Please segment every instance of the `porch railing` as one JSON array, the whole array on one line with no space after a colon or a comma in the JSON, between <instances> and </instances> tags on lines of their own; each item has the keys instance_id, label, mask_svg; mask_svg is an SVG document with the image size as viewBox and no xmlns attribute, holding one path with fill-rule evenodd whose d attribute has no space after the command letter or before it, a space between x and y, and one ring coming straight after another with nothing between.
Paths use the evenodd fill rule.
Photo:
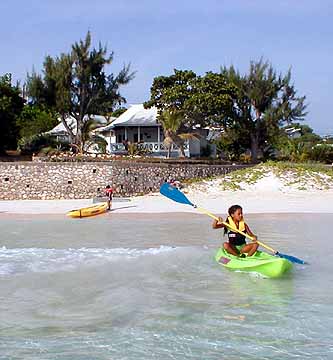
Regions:
<instances>
[{"instance_id":1,"label":"porch railing","mask_svg":"<svg viewBox=\"0 0 333 360\"><path fill-rule=\"evenodd\" d=\"M167 152L168 150L164 143L152 142L143 142L136 145L141 149L152 153L157 152ZM109 145L111 149L110 149L112 153L122 152L126 152L125 145L122 143L114 143ZM177 151L179 150L179 146L172 144L171 149L171 151ZM184 145L184 150L188 152L189 145L187 140Z\"/></svg>"}]
</instances>

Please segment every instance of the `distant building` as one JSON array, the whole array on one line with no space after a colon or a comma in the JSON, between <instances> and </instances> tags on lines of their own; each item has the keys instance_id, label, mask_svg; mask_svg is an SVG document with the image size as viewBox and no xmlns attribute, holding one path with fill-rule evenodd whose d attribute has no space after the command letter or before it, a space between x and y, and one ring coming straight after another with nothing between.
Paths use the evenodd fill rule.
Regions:
<instances>
[{"instance_id":1,"label":"distant building","mask_svg":"<svg viewBox=\"0 0 333 360\"><path fill-rule=\"evenodd\" d=\"M122 114L117 118L112 118L108 125L106 118L102 116L91 116L101 123L101 127L94 130L95 133L103 137L107 142L107 152L111 154L127 154L127 145L130 143L136 143L140 147L147 150L153 156L166 156L167 149L164 143L164 135L162 127L157 121L158 110L154 107L145 110L142 103L129 106L129 109ZM198 138L185 141L184 149L186 157L199 157L209 146L211 155L215 157L216 151L215 145L211 143L221 132L219 129L215 129L195 127L193 131ZM62 122L48 133L57 137L58 140L69 141L69 137L66 129ZM170 156L175 157L179 156L179 148L173 143ZM69 117L66 121L73 129L74 134L77 132L74 127L75 119Z\"/></svg>"},{"instance_id":2,"label":"distant building","mask_svg":"<svg viewBox=\"0 0 333 360\"><path fill-rule=\"evenodd\" d=\"M126 146L127 142L136 143L141 147L149 152L154 156L166 156L167 149L164 143L164 135L162 127L157 121L158 111L156 107L145 109L142 104L130 105L128 110L121 115L114 121L110 124L104 127L99 128L95 131L101 134L107 140L109 152L113 154L127 154ZM212 154L214 156L216 152L215 145L211 144L209 137L213 139L215 130L196 128L192 132L198 134L197 139L190 139L185 142L184 150L187 157L199 157L203 149L210 145ZM174 144L172 145L171 156L175 157L179 156L179 148Z\"/></svg>"},{"instance_id":3,"label":"distant building","mask_svg":"<svg viewBox=\"0 0 333 360\"><path fill-rule=\"evenodd\" d=\"M59 124L51 130L45 133L55 137L58 141L66 142L70 142L70 137L66 128L61 120L59 118ZM73 117L69 116L71 117L66 118L66 122L69 127L72 131L75 136L77 132L76 125L76 121ZM102 126L108 123L107 119L103 116L97 115L93 115L89 117L94 120ZM85 120L89 119L86 115Z\"/></svg>"},{"instance_id":4,"label":"distant building","mask_svg":"<svg viewBox=\"0 0 333 360\"><path fill-rule=\"evenodd\" d=\"M290 127L288 128L286 128L285 131L287 134L289 138L294 139L298 138L302 136L301 130L300 128Z\"/></svg>"}]
</instances>

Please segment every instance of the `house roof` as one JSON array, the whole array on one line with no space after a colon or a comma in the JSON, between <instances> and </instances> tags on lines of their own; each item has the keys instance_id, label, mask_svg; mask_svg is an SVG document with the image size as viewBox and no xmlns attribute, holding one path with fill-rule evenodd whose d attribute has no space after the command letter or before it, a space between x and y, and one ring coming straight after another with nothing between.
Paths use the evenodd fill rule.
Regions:
<instances>
[{"instance_id":1,"label":"house roof","mask_svg":"<svg viewBox=\"0 0 333 360\"><path fill-rule=\"evenodd\" d=\"M157 122L157 108L153 107L148 109L144 109L143 104L137 104L135 105L131 105L127 111L122 114L111 124L110 124L112 128L123 126L161 126Z\"/></svg>"},{"instance_id":2,"label":"house roof","mask_svg":"<svg viewBox=\"0 0 333 360\"><path fill-rule=\"evenodd\" d=\"M114 117L112 117L109 119L110 123L108 125L99 127L93 131L100 132L107 132L112 130L113 128L113 122L118 118Z\"/></svg>"},{"instance_id":3,"label":"house roof","mask_svg":"<svg viewBox=\"0 0 333 360\"><path fill-rule=\"evenodd\" d=\"M68 135L67 129L65 127L63 123L59 118L58 120L60 121L58 125L46 133L46 134L53 135ZM71 128L74 134L75 136L76 134L76 128L75 124L76 124L75 120L73 117L69 117L65 120L67 124L70 128Z\"/></svg>"},{"instance_id":4,"label":"house roof","mask_svg":"<svg viewBox=\"0 0 333 360\"><path fill-rule=\"evenodd\" d=\"M46 134L55 135L68 135L67 129L65 127L61 119L57 119L59 120L59 124L55 127L46 133ZM71 116L70 116L66 118L66 122L68 125L72 130L74 135L76 135L76 130L77 132L76 125L76 120ZM94 120L98 123L102 125L104 125L107 123L107 119L103 116L99 115L91 115L90 118ZM84 120L88 120L88 116L85 116Z\"/></svg>"}]
</instances>

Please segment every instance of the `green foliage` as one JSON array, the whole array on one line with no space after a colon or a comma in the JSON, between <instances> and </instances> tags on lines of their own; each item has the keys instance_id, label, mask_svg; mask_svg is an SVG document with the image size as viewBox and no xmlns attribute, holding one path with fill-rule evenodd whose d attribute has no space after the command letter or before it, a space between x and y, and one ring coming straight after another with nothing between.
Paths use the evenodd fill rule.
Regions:
<instances>
[{"instance_id":1,"label":"green foliage","mask_svg":"<svg viewBox=\"0 0 333 360\"><path fill-rule=\"evenodd\" d=\"M111 65L113 58L113 52L107 56L107 48L99 44L100 47L91 49L91 36L89 31L85 39L86 40L77 42L73 45L70 53L61 55L54 58L47 56L44 62L43 76L37 74L33 72L32 75L28 75L27 84L28 93L33 103L39 105L45 105L49 107L60 115L64 125L71 139L72 143L76 145L80 152L83 152L83 130L87 116L94 114L106 115L112 112L114 108L125 102L119 91L120 87L128 83L134 77L134 73L130 73L130 66L124 66L117 75L105 73L105 67ZM75 117L77 131L75 135L72 130L68 126L65 120L69 116Z\"/></svg>"},{"instance_id":2,"label":"green foliage","mask_svg":"<svg viewBox=\"0 0 333 360\"><path fill-rule=\"evenodd\" d=\"M227 82L227 79L221 74L209 72L204 76L198 76L192 71L182 71L174 69L174 75L156 77L153 82L151 89L151 99L143 105L147 108L155 106L161 111L181 112L185 121L184 123L188 126L195 124L200 124L204 125L220 123L229 115L232 109L233 99L236 93L235 87Z\"/></svg>"},{"instance_id":3,"label":"green foliage","mask_svg":"<svg viewBox=\"0 0 333 360\"><path fill-rule=\"evenodd\" d=\"M333 137L325 137L323 140L324 143L329 144L333 144Z\"/></svg>"},{"instance_id":4,"label":"green foliage","mask_svg":"<svg viewBox=\"0 0 333 360\"><path fill-rule=\"evenodd\" d=\"M182 157L185 157L184 146L185 140L193 139L197 139L195 133L191 132L190 128L185 125L186 121L183 112L177 111L165 110L160 114L158 118L163 128L164 132L164 142L167 147L168 151L167 157L169 158L171 150L172 144L174 144L179 147L180 151Z\"/></svg>"},{"instance_id":5,"label":"green foliage","mask_svg":"<svg viewBox=\"0 0 333 360\"><path fill-rule=\"evenodd\" d=\"M329 163L333 161L331 154L333 147L331 147L324 142L319 135L315 134L309 126L305 125L301 125L297 124L292 124L292 127L301 129L301 136L293 139L288 137L284 131L284 129L280 136L276 139L275 148L277 150L277 154L276 158L280 160L287 161L296 162L317 161Z\"/></svg>"},{"instance_id":6,"label":"green foliage","mask_svg":"<svg viewBox=\"0 0 333 360\"><path fill-rule=\"evenodd\" d=\"M206 126L221 126L226 125L227 119L231 116L233 108L233 103L236 96L237 88L231 83L230 83L224 75L220 73L207 72L204 76L197 76L193 83L192 95L189 100L185 103L185 110L187 117L192 119L195 124L199 123Z\"/></svg>"},{"instance_id":7,"label":"green foliage","mask_svg":"<svg viewBox=\"0 0 333 360\"><path fill-rule=\"evenodd\" d=\"M85 151L86 152L93 151L99 153L106 154L107 144L108 144L106 140L102 137L98 135L94 134L91 134L88 141L86 142L84 147Z\"/></svg>"},{"instance_id":8,"label":"green foliage","mask_svg":"<svg viewBox=\"0 0 333 360\"><path fill-rule=\"evenodd\" d=\"M236 129L239 138L246 137L250 139L251 152L253 161L257 160L259 154L264 152L267 145L274 143L274 140L280 132L280 126L284 123L288 123L295 121L302 120L306 114L305 97L298 97L295 89L291 83L291 74L290 70L286 75L278 75L271 65L262 59L257 62L251 62L250 66L249 73L243 76L232 67L228 68L222 68L221 72L229 82L234 83L237 88L237 97L234 102L233 112L227 123L228 128Z\"/></svg>"},{"instance_id":9,"label":"green foliage","mask_svg":"<svg viewBox=\"0 0 333 360\"><path fill-rule=\"evenodd\" d=\"M18 147L22 154L29 154L36 153L40 152L42 148L51 147L51 148L55 148L60 145L54 138L49 135L41 134L37 134L39 135L34 135L21 138L18 142Z\"/></svg>"},{"instance_id":10,"label":"green foliage","mask_svg":"<svg viewBox=\"0 0 333 360\"><path fill-rule=\"evenodd\" d=\"M177 111L165 110L160 115L158 119L162 126L164 131L164 142L167 147L168 151L167 157L170 158L171 147L173 143L180 146L182 150L182 155L184 156L183 144L184 142L180 135L180 130L184 125L185 121L183 113L181 111Z\"/></svg>"},{"instance_id":11,"label":"green foliage","mask_svg":"<svg viewBox=\"0 0 333 360\"><path fill-rule=\"evenodd\" d=\"M323 162L332 164L333 162L333 145L327 144L319 144L315 146L314 146L310 149L308 153L308 157L310 160Z\"/></svg>"},{"instance_id":12,"label":"green foliage","mask_svg":"<svg viewBox=\"0 0 333 360\"><path fill-rule=\"evenodd\" d=\"M249 147L250 143L248 137L239 137L239 131L235 128L229 128L231 129L226 129L226 131L222 133L221 137L214 141L217 147L217 151L220 157L227 159L231 161L239 161L242 154L246 152Z\"/></svg>"},{"instance_id":13,"label":"green foliage","mask_svg":"<svg viewBox=\"0 0 333 360\"><path fill-rule=\"evenodd\" d=\"M222 177L220 185L221 189L227 191L233 191L244 190L248 186L254 185L268 174L273 173L281 182L284 186L291 187L298 190L307 190L315 188L324 190L333 187L333 174L332 169L321 164L313 163L308 163L296 164L288 162L276 162L270 161L263 164L261 164L232 172Z\"/></svg>"},{"instance_id":14,"label":"green foliage","mask_svg":"<svg viewBox=\"0 0 333 360\"><path fill-rule=\"evenodd\" d=\"M112 112L111 113L110 115L113 117L118 117L123 114L123 113L127 111L127 108L121 107Z\"/></svg>"},{"instance_id":15,"label":"green foliage","mask_svg":"<svg viewBox=\"0 0 333 360\"><path fill-rule=\"evenodd\" d=\"M93 119L90 118L84 122L84 125L82 131L82 147L84 151L85 152L89 152L93 151L95 152L106 153L107 142L105 139L94 132L100 125L98 122Z\"/></svg>"},{"instance_id":16,"label":"green foliage","mask_svg":"<svg viewBox=\"0 0 333 360\"><path fill-rule=\"evenodd\" d=\"M6 149L7 150L12 149L10 150L16 149L17 143L17 139L19 130L16 124L17 119L22 111L24 104L24 99L20 95L20 91L18 86L12 86L11 81L11 77L10 73L0 77L0 153L4 153Z\"/></svg>"},{"instance_id":17,"label":"green foliage","mask_svg":"<svg viewBox=\"0 0 333 360\"><path fill-rule=\"evenodd\" d=\"M17 125L19 128L20 137L32 137L30 136L41 134L50 130L56 126L58 122L56 115L51 111L44 107L40 107L32 105L25 105L17 121Z\"/></svg>"},{"instance_id":18,"label":"green foliage","mask_svg":"<svg viewBox=\"0 0 333 360\"><path fill-rule=\"evenodd\" d=\"M149 150L144 148L139 145L141 144L135 143L129 143L128 146L128 155L131 156L144 156L150 153L150 151Z\"/></svg>"},{"instance_id":19,"label":"green foliage","mask_svg":"<svg viewBox=\"0 0 333 360\"><path fill-rule=\"evenodd\" d=\"M293 127L291 128L300 129L301 133L302 137L303 136L307 134L311 134L313 133L313 129L308 125L304 124L301 124L297 122L294 122L288 125L283 127L283 129L287 129Z\"/></svg>"},{"instance_id":20,"label":"green foliage","mask_svg":"<svg viewBox=\"0 0 333 360\"><path fill-rule=\"evenodd\" d=\"M293 140L291 139L287 139L279 145L278 149L279 153L278 154L278 160L297 162L303 162L308 160L309 159L308 154L309 146L302 142Z\"/></svg>"},{"instance_id":21,"label":"green foliage","mask_svg":"<svg viewBox=\"0 0 333 360\"><path fill-rule=\"evenodd\" d=\"M154 78L151 88L151 97L149 101L144 103L145 109L154 106L161 111L167 110L172 111L184 111L187 102L191 97L193 93L193 83L198 76L192 71L183 71L175 69L173 75L167 76L161 76Z\"/></svg>"}]
</instances>

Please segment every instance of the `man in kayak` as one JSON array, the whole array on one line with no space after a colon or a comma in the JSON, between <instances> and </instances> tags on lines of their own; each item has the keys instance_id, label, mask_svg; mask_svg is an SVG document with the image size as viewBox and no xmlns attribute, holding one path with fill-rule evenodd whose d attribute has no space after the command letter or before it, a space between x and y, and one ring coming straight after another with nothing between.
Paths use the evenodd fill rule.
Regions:
<instances>
[{"instance_id":1,"label":"man in kayak","mask_svg":"<svg viewBox=\"0 0 333 360\"><path fill-rule=\"evenodd\" d=\"M224 228L224 233L228 235L228 242L224 242L223 246L226 251L231 254L235 256L241 257L245 257L245 253L247 253L247 256L251 256L258 250L258 245L255 241L257 240L257 236L254 235L248 226L244 221L243 216L242 207L238 205L234 205L229 208L228 213L229 215L225 222L231 225L231 227L239 230L253 237L253 243L247 244L244 236L235 231L233 231L229 228L222 224L223 220L220 216L219 221L214 220L212 225L213 229Z\"/></svg>"},{"instance_id":2,"label":"man in kayak","mask_svg":"<svg viewBox=\"0 0 333 360\"><path fill-rule=\"evenodd\" d=\"M113 191L112 187L109 185L106 186L106 191L105 191L107 198L107 200L108 210L111 210L112 205Z\"/></svg>"}]
</instances>

